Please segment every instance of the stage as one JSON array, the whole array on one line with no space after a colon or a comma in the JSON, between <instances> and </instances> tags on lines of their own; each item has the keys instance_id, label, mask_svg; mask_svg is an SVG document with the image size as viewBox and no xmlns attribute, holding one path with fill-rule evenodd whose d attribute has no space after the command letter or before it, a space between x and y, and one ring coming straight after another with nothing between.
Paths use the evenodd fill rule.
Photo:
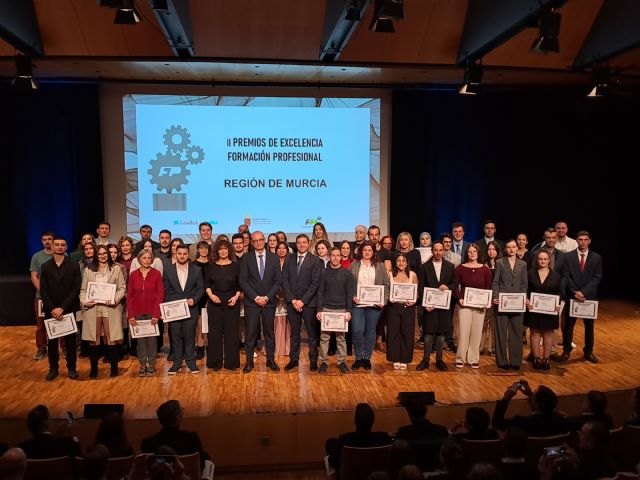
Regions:
<instances>
[{"instance_id":1,"label":"stage","mask_svg":"<svg viewBox=\"0 0 640 480\"><path fill-rule=\"evenodd\" d=\"M461 417L468 404L483 404L492 413L494 400L501 397L506 387L519 378L526 378L533 388L540 384L549 386L560 395L569 414L580 404L569 400L590 390L617 391L629 390L640 385L640 371L637 367L637 358L640 347L640 317L638 304L610 300L601 302L596 328L595 352L601 363L593 364L582 360L583 323L577 322L575 340L578 346L568 364L554 364L549 372L534 371L530 364L525 364L521 371L504 373L496 368L494 357L482 356L480 370L454 368L452 352L444 354L449 372L437 372L433 364L427 373L414 371L422 356L422 351L415 350L413 364L405 371L394 370L381 353L373 354L373 370L339 374L332 356L329 372L323 376L310 371L306 351L302 351L300 367L290 372L272 372L266 369L264 356L257 357L255 370L251 373L205 370L201 361L201 374L166 375L170 364L163 355L157 362L158 372L155 377L138 378L138 363L134 357L120 363L120 376L112 379L108 377L109 364L101 364L99 379L89 380L89 359L78 360L79 381L67 379L63 358L60 365L60 376L50 383L44 380L48 367L47 360L35 362L34 327L2 327L0 338L0 415L4 425L22 429L23 421L29 410L38 403L46 403L54 417L62 418L69 410L79 417L86 403L123 403L132 441L156 430L155 410L159 404L169 399L178 399L185 408L185 428L206 431L203 440L207 445L207 437L224 465L259 465L307 462L320 460L324 438L352 428L352 411L357 403L366 402L376 408L378 428L393 431L407 421L404 411L398 407L397 394L402 391L434 391L438 405L451 408L429 408L430 415L446 424ZM314 432L313 444L294 452L283 449L282 455L277 453L288 441L296 442L307 437L310 431ZM631 412L621 403L623 410L610 412L621 421ZM242 448L264 450L248 458L242 454ZM509 411L526 411L526 404L516 402ZM280 356L278 362L282 369L289 359ZM91 431L96 427L92 421L84 426Z\"/></svg>"}]
</instances>

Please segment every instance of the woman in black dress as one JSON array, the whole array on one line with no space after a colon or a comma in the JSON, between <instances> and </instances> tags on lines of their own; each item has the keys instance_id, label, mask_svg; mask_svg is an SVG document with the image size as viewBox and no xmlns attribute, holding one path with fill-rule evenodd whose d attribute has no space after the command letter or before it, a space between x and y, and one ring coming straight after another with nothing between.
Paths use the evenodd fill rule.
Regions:
<instances>
[{"instance_id":1,"label":"woman in black dress","mask_svg":"<svg viewBox=\"0 0 640 480\"><path fill-rule=\"evenodd\" d=\"M204 335L202 332L202 317L201 313L203 308L206 308L208 298L204 294L199 303L198 308L199 315L198 316L196 330L196 360L200 360L204 358L205 352L205 342ZM199 241L196 247L197 256L193 263L195 265L201 268L203 279L206 283L206 272L211 259L211 246L205 241Z\"/></svg>"},{"instance_id":2,"label":"woman in black dress","mask_svg":"<svg viewBox=\"0 0 640 480\"><path fill-rule=\"evenodd\" d=\"M554 340L554 330L559 328L559 313L553 314L536 313L528 311L525 316L524 324L530 328L531 348L534 358L534 369L550 370L549 359ZM562 276L550 268L550 256L548 250L542 249L537 252L534 266L528 273L528 298L530 299L532 292L553 295L557 295L562 299L564 288L564 282ZM543 352L540 356L540 338L543 338ZM527 309L531 310L533 306L527 299ZM556 306L556 312L560 312L560 306Z\"/></svg>"},{"instance_id":3,"label":"woman in black dress","mask_svg":"<svg viewBox=\"0 0 640 480\"><path fill-rule=\"evenodd\" d=\"M240 307L239 300L241 292L238 280L239 274L239 266L235 259L235 255L230 243L226 240L222 240L215 243L213 249L216 260L207 267L205 278L205 290L209 300L207 306L209 331L208 336L207 366L217 372L223 367L229 370L235 370L240 367L239 338Z\"/></svg>"}]
</instances>

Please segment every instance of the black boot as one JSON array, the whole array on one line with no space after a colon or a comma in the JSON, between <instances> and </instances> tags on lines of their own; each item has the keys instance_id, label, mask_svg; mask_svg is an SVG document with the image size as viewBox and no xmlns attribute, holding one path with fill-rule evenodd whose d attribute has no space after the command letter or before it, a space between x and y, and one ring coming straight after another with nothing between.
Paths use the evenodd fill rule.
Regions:
<instances>
[{"instance_id":1,"label":"black boot","mask_svg":"<svg viewBox=\"0 0 640 480\"><path fill-rule=\"evenodd\" d=\"M88 347L89 349L90 364L91 368L90 369L89 378L95 379L98 375L99 347L92 345Z\"/></svg>"},{"instance_id":2,"label":"black boot","mask_svg":"<svg viewBox=\"0 0 640 480\"><path fill-rule=\"evenodd\" d=\"M119 345L107 345L107 354L111 368L110 373L110 377L114 377L118 376L118 372L119 350Z\"/></svg>"}]
</instances>

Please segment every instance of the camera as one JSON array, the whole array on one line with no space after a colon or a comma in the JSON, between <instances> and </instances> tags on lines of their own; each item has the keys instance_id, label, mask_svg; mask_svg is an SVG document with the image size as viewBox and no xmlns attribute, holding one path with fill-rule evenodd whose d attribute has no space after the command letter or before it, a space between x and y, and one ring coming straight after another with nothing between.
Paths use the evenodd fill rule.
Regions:
<instances>
[{"instance_id":1,"label":"camera","mask_svg":"<svg viewBox=\"0 0 640 480\"><path fill-rule=\"evenodd\" d=\"M566 450L563 446L555 446L553 447L548 447L544 449L544 455L551 458L560 457L564 455Z\"/></svg>"},{"instance_id":2,"label":"camera","mask_svg":"<svg viewBox=\"0 0 640 480\"><path fill-rule=\"evenodd\" d=\"M513 387L517 389L522 389L523 387L523 386L522 382L518 381L513 384Z\"/></svg>"},{"instance_id":3,"label":"camera","mask_svg":"<svg viewBox=\"0 0 640 480\"><path fill-rule=\"evenodd\" d=\"M176 461L176 456L174 455L163 455L155 454L154 457L154 463L159 464L167 464L174 465Z\"/></svg>"}]
</instances>

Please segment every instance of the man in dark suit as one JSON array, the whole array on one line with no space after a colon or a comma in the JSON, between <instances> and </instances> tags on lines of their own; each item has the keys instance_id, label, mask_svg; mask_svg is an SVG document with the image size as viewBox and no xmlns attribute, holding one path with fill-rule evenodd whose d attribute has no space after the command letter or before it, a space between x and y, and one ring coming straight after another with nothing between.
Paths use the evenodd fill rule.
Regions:
<instances>
[{"instance_id":1,"label":"man in dark suit","mask_svg":"<svg viewBox=\"0 0 640 480\"><path fill-rule=\"evenodd\" d=\"M541 437L557 435L569 432L569 426L564 416L555 411L558 400L556 394L548 387L541 385L533 392L526 380L520 380L506 389L502 399L497 401L492 420L492 426L497 430L503 431L512 426L518 427L527 432L528 436ZM531 414L527 416L517 415L509 419L505 419L505 414L511 399L516 395L518 391L522 391L529 399Z\"/></svg>"},{"instance_id":2,"label":"man in dark suit","mask_svg":"<svg viewBox=\"0 0 640 480\"><path fill-rule=\"evenodd\" d=\"M246 363L243 369L243 373L249 373L254 369L253 356L257 338L259 323L261 321L266 344L267 358L266 366L275 372L280 370L275 361L275 340L274 333L275 297L282 284L282 279L279 260L276 255L269 252L265 249L265 237L262 231L257 231L251 234L251 242L254 249L247 253L240 266L239 283L245 295L244 303L245 309L245 343Z\"/></svg>"},{"instance_id":3,"label":"man in dark suit","mask_svg":"<svg viewBox=\"0 0 640 480\"><path fill-rule=\"evenodd\" d=\"M167 374L174 375L180 371L184 359L190 373L199 373L199 369L196 364L195 337L198 312L198 304L204 292L203 281L201 270L189 261L189 250L187 246L181 245L176 248L176 263L166 267L163 275L165 295L165 302L180 300L186 300L189 307L190 318L169 322L170 336L174 362Z\"/></svg>"},{"instance_id":4,"label":"man in dark suit","mask_svg":"<svg viewBox=\"0 0 640 480\"><path fill-rule=\"evenodd\" d=\"M284 369L288 371L299 366L300 340L301 325L303 321L308 334L310 370L314 371L318 369L318 363L319 323L316 319L317 303L317 290L319 286L321 272L324 267L323 261L309 252L309 239L307 235L301 234L296 237L297 254L291 254L285 263L282 273L285 299L287 303L288 318L291 329L289 362Z\"/></svg>"},{"instance_id":5,"label":"man in dark suit","mask_svg":"<svg viewBox=\"0 0 640 480\"><path fill-rule=\"evenodd\" d=\"M157 417L162 427L160 431L154 435L143 439L141 445L141 452L146 453L155 453L160 446L168 446L175 450L178 455L188 455L198 452L200 456L201 469L204 467L204 461L210 458L204 450L201 442L197 433L179 429L183 416L184 410L177 400L169 400L159 406L156 412Z\"/></svg>"},{"instance_id":6,"label":"man in dark suit","mask_svg":"<svg viewBox=\"0 0 640 480\"><path fill-rule=\"evenodd\" d=\"M483 237L475 242L479 249L479 261L482 263L486 262L487 256L487 251L488 243L492 241L496 242L499 247L499 252L502 253L504 252L504 242L496 238L495 239L496 227L495 222L490 219L486 219L483 224L484 237ZM464 257L462 257L462 263L466 262L465 261Z\"/></svg>"},{"instance_id":7,"label":"man in dark suit","mask_svg":"<svg viewBox=\"0 0 640 480\"><path fill-rule=\"evenodd\" d=\"M567 306L570 306L570 300L577 302L583 302L587 300L598 300L598 289L602 276L602 260L599 254L590 250L591 237L588 231L580 231L577 235L578 249L565 254L564 275L567 282ZM572 349L573 333L577 318L570 309L563 328L563 353L560 358L564 361L568 360ZM599 359L593 354L594 342L594 319L583 318L585 333L584 358L593 363L597 363Z\"/></svg>"},{"instance_id":8,"label":"man in dark suit","mask_svg":"<svg viewBox=\"0 0 640 480\"><path fill-rule=\"evenodd\" d=\"M415 370L422 371L428 369L434 336L436 340L436 369L446 371L447 367L443 360L443 351L446 335L451 335L453 328L451 308L439 309L432 307L424 307L422 330L424 334L424 357ZM450 262L443 260L444 246L441 240L437 240L432 245L432 257L422 265L422 271L419 276L421 281L421 291L424 287L435 288L441 291L454 290L456 285L455 266Z\"/></svg>"},{"instance_id":9,"label":"man in dark suit","mask_svg":"<svg viewBox=\"0 0 640 480\"><path fill-rule=\"evenodd\" d=\"M465 258L466 253L469 246L470 242L464 240L464 224L460 222L454 222L452 225L452 234L453 241L451 249L456 254L460 255L461 259Z\"/></svg>"},{"instance_id":10,"label":"man in dark suit","mask_svg":"<svg viewBox=\"0 0 640 480\"><path fill-rule=\"evenodd\" d=\"M64 436L58 435L54 435L50 432L49 415L49 411L47 407L43 405L38 405L30 411L27 417L27 428L33 437L19 445L29 459L43 459L67 456L74 458L81 455L79 443L70 435Z\"/></svg>"}]
</instances>

